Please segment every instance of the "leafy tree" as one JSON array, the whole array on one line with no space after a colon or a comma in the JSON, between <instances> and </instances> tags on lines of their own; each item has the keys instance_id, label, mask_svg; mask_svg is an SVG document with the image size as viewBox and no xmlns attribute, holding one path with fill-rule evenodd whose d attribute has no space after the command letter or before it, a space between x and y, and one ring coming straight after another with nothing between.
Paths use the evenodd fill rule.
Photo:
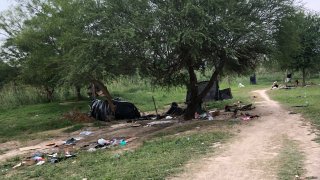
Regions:
<instances>
[{"instance_id":1,"label":"leafy tree","mask_svg":"<svg viewBox=\"0 0 320 180\"><path fill-rule=\"evenodd\" d=\"M240 74L253 69L263 59L264 55L269 54L269 48L274 42L273 35L277 30L275 23L292 7L292 1L286 0L270 1L258 0L243 0L239 1L233 0L220 0L198 1L185 0L181 1L170 1L152 0L147 3L148 7L146 12L142 13L144 17L149 17L151 22L151 27L145 39L145 47L146 51L143 64L147 67L146 72L153 78L155 83L162 85L182 84L186 84L191 92L191 99L186 110L185 119L190 119L194 116L197 106L202 100L225 67ZM212 69L212 74L208 84L202 92L198 92L196 71L202 71L206 69Z\"/></svg>"},{"instance_id":2,"label":"leafy tree","mask_svg":"<svg viewBox=\"0 0 320 180\"><path fill-rule=\"evenodd\" d=\"M17 52L22 52L23 56L18 57L22 69L23 77L26 82L35 86L40 86L45 88L48 93L48 97L51 97L54 89L58 83L66 83L74 85L78 87L86 83L90 82L101 88L107 96L110 106L114 108L111 100L111 96L103 82L110 80L124 74L129 75L135 73L138 63L135 63L137 59L137 49L134 43L131 39L135 37L131 28L130 19L135 16L118 11L119 8L125 7L124 4L113 1L82 0L74 1L55 0L41 1L26 0L20 6L20 10L30 14L28 19L24 20L18 32L14 35L10 35L10 47L14 47ZM3 27L7 28L6 23Z\"/></svg>"},{"instance_id":3,"label":"leafy tree","mask_svg":"<svg viewBox=\"0 0 320 180\"><path fill-rule=\"evenodd\" d=\"M279 28L279 32L277 36L277 44L278 50L276 54L280 68L284 69L299 70L302 72L303 85L305 85L306 77L306 72L319 68L320 52L320 17L316 14L306 14L303 12L299 12L291 16L286 17L282 20Z\"/></svg>"},{"instance_id":4,"label":"leafy tree","mask_svg":"<svg viewBox=\"0 0 320 180\"><path fill-rule=\"evenodd\" d=\"M4 62L0 60L0 88L5 84L10 82L12 81L18 76L19 70L17 67L11 66L7 63Z\"/></svg>"}]
</instances>

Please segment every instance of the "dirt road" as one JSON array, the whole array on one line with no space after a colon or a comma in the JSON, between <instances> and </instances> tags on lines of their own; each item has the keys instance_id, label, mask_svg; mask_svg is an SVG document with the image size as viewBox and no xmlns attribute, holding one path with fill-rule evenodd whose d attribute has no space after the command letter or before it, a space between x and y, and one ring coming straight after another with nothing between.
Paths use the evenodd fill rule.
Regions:
<instances>
[{"instance_id":1,"label":"dirt road","mask_svg":"<svg viewBox=\"0 0 320 180\"><path fill-rule=\"evenodd\" d=\"M299 148L305 155L305 160L304 164L306 170L305 177L316 177L320 178L320 145L312 140L316 137L311 128L310 124L297 114L290 114L275 101L271 100L266 93L266 90L253 91L253 95L258 97L255 105L257 107L255 112L261 115L259 119L248 126L241 128L241 132L233 141L228 143L217 153L207 158L189 163L186 167L186 171L172 179L186 179L243 180L277 179L277 164L274 163L283 145L283 139L286 138L293 140L298 144Z\"/></svg>"}]
</instances>

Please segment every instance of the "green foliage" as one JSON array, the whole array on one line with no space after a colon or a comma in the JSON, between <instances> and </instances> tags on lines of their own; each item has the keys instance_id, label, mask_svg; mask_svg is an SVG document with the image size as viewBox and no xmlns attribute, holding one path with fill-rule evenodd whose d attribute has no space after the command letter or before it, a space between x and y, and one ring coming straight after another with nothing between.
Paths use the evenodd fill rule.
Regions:
<instances>
[{"instance_id":1,"label":"green foliage","mask_svg":"<svg viewBox=\"0 0 320 180\"><path fill-rule=\"evenodd\" d=\"M0 60L0 88L1 90L2 86L14 80L14 79L18 74L18 69L17 67L13 67L8 64L3 62L3 61Z\"/></svg>"},{"instance_id":2,"label":"green foliage","mask_svg":"<svg viewBox=\"0 0 320 180\"><path fill-rule=\"evenodd\" d=\"M141 147L133 151L127 151L121 154L115 154L109 150L103 150L95 152L80 152L74 164L72 159L61 162L55 165L49 164L45 164L41 166L37 166L29 167L22 171L14 172L14 175L10 178L33 178L56 179L81 179L85 178L92 179L163 179L176 172L181 171L182 165L191 159L196 158L213 150L211 147L213 143L223 141L231 135L224 132L207 132L174 137L165 137L145 142Z\"/></svg>"},{"instance_id":3,"label":"green foliage","mask_svg":"<svg viewBox=\"0 0 320 180\"><path fill-rule=\"evenodd\" d=\"M286 8L283 4L269 1L238 1L207 1L203 2L191 1L184 1L179 3L162 1L151 1L149 8L149 16L152 20L151 28L146 40L147 50L146 64L148 73L154 77L154 81L159 84L189 84L190 69L201 71L208 69L212 70L211 74L217 70L219 70L218 65L225 63L225 67L229 70L240 74L253 69L262 59L262 55L267 53L272 37L270 33L274 31L272 24L281 17L281 12ZM277 5L277 11L268 11L272 8L274 10Z\"/></svg>"},{"instance_id":4,"label":"green foliage","mask_svg":"<svg viewBox=\"0 0 320 180\"><path fill-rule=\"evenodd\" d=\"M302 72L303 82L305 84L306 71L319 70L320 50L320 17L316 14L307 14L300 12L287 17L286 17L281 21L277 38L277 51L276 57L280 68L285 69L298 70Z\"/></svg>"}]
</instances>

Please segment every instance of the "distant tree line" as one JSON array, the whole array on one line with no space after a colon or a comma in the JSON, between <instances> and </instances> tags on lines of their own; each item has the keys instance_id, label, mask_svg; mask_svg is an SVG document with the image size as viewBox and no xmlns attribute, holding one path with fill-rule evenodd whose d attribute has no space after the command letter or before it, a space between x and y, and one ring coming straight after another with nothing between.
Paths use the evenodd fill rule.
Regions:
<instances>
[{"instance_id":1,"label":"distant tree line","mask_svg":"<svg viewBox=\"0 0 320 180\"><path fill-rule=\"evenodd\" d=\"M133 75L138 71L142 77L150 78L155 85L164 86L184 85L191 91L191 100L188 105L185 116L187 120L193 117L197 106L220 75L229 73L244 74L254 71L258 64L262 64L266 59L270 60L281 69L288 69L301 70L304 78L306 72L319 68L320 34L319 14L307 12L295 5L294 0L208 0L204 1L196 0L76 0L22 0L16 8L3 12L0 16L0 28L6 37L5 41L2 45L0 55L0 86L6 82L17 81L43 89L47 94L48 99L51 100L55 88L63 84L74 86L78 90L85 85L91 83L101 88L107 96L110 105L111 96L105 83L122 75ZM198 92L196 71L212 71L209 82L202 92Z\"/></svg>"}]
</instances>

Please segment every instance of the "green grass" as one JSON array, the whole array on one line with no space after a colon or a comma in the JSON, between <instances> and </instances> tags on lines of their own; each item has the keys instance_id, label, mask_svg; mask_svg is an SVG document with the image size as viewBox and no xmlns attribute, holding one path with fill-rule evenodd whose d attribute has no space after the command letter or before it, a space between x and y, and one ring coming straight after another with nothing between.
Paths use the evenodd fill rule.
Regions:
<instances>
[{"instance_id":1,"label":"green grass","mask_svg":"<svg viewBox=\"0 0 320 180\"><path fill-rule=\"evenodd\" d=\"M85 112L88 111L87 102L78 102L76 103L71 103L63 105L56 103L51 103L25 106L18 108L6 110L1 112L0 117L0 124L1 122L0 131L0 142L4 142L10 140L20 140L34 138L38 138L31 135L35 133L62 128L73 125L75 124L63 118L62 116L64 113L74 109L78 109Z\"/></svg>"},{"instance_id":2,"label":"green grass","mask_svg":"<svg viewBox=\"0 0 320 180\"><path fill-rule=\"evenodd\" d=\"M184 164L191 159L196 158L213 150L211 147L213 143L225 141L231 135L224 132L207 132L205 133L192 134L176 137L164 137L144 142L144 144L139 148L133 151L127 151L120 154L116 154L110 150L100 150L92 153L86 152L80 152L76 158L63 161L57 164L47 164L40 166L35 166L27 167L19 171L11 172L9 179L84 179L82 178L94 179L162 179L177 172L181 171Z\"/></svg>"},{"instance_id":3,"label":"green grass","mask_svg":"<svg viewBox=\"0 0 320 180\"><path fill-rule=\"evenodd\" d=\"M279 162L278 175L278 179L283 180L289 180L296 179L296 176L301 177L301 176L304 172L303 167L303 163L304 157L302 153L298 150L297 144L293 141L285 138L283 143L284 145L279 155L278 164Z\"/></svg>"},{"instance_id":4,"label":"green grass","mask_svg":"<svg viewBox=\"0 0 320 180\"><path fill-rule=\"evenodd\" d=\"M16 86L9 84L0 89L0 104L1 104L0 108L1 112L3 110L15 108L20 107L26 105L31 105L49 102L46 98L46 95L42 89L26 85L20 85ZM74 100L76 99L75 90L69 87L60 87L55 89L53 102L59 102L69 100ZM82 88L82 96L84 96L85 92L85 88Z\"/></svg>"},{"instance_id":5,"label":"green grass","mask_svg":"<svg viewBox=\"0 0 320 180\"><path fill-rule=\"evenodd\" d=\"M310 119L313 124L318 128L320 128L320 86L316 85L318 86L304 87L299 87L294 89L288 90L273 90L269 92L272 98L282 103L293 111L295 112L302 113L304 117ZM298 105L307 105L307 107L302 107L296 108L291 106L296 106Z\"/></svg>"}]
</instances>

